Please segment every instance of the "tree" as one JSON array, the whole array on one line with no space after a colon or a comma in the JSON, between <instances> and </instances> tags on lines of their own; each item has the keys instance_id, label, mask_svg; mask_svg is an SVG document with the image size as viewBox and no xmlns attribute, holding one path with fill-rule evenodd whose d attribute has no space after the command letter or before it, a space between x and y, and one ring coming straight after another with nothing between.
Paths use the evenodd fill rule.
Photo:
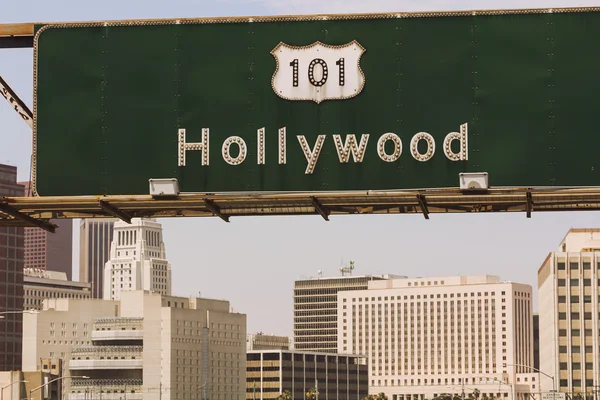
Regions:
<instances>
[{"instance_id":1,"label":"tree","mask_svg":"<svg viewBox=\"0 0 600 400\"><path fill-rule=\"evenodd\" d=\"M288 390L284 391L283 392L283 393L277 397L277 400L292 400L292 395L290 391Z\"/></svg>"},{"instance_id":2,"label":"tree","mask_svg":"<svg viewBox=\"0 0 600 400\"><path fill-rule=\"evenodd\" d=\"M363 400L388 400L388 396L385 393L381 392L376 395L372 394L370 394L363 398Z\"/></svg>"},{"instance_id":3,"label":"tree","mask_svg":"<svg viewBox=\"0 0 600 400\"><path fill-rule=\"evenodd\" d=\"M306 400L316 400L316 398L319 393L315 387L311 387L307 393L306 394Z\"/></svg>"}]
</instances>

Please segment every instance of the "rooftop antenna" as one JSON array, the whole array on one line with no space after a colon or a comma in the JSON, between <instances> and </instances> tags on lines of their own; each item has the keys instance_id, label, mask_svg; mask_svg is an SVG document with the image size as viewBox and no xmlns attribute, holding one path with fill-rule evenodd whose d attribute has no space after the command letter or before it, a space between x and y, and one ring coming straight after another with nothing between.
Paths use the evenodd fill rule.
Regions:
<instances>
[{"instance_id":1,"label":"rooftop antenna","mask_svg":"<svg viewBox=\"0 0 600 400\"><path fill-rule=\"evenodd\" d=\"M343 277L344 276L348 276L352 275L352 271L355 269L355 265L353 260L350 260L349 265L347 266L343 266L339 269Z\"/></svg>"}]
</instances>

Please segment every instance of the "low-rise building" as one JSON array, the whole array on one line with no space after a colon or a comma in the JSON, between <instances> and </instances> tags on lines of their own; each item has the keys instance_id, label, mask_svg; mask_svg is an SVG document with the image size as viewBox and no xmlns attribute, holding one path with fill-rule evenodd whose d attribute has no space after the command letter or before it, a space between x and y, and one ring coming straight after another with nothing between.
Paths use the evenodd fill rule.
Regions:
<instances>
[{"instance_id":1,"label":"low-rise building","mask_svg":"<svg viewBox=\"0 0 600 400\"><path fill-rule=\"evenodd\" d=\"M258 350L290 350L291 346L291 338L286 336L281 336L266 334L259 332L260 333L251 334L247 335L247 351Z\"/></svg>"},{"instance_id":2,"label":"low-rise building","mask_svg":"<svg viewBox=\"0 0 600 400\"><path fill-rule=\"evenodd\" d=\"M366 357L316 352L307 352L283 350L265 350L247 352L246 381L246 400L262 400L275 399L284 392L288 391L294 399L305 399L308 392L314 389L318 392L318 398L322 400L352 400L363 399L368 393L368 373Z\"/></svg>"},{"instance_id":3,"label":"low-rise building","mask_svg":"<svg viewBox=\"0 0 600 400\"><path fill-rule=\"evenodd\" d=\"M74 281L68 281L66 272L61 272L46 270L38 268L24 268L23 281L24 279L24 309L31 309L42 310L43 299L59 299L63 298L82 299L87 299L91 297L91 284L89 283Z\"/></svg>"}]
</instances>

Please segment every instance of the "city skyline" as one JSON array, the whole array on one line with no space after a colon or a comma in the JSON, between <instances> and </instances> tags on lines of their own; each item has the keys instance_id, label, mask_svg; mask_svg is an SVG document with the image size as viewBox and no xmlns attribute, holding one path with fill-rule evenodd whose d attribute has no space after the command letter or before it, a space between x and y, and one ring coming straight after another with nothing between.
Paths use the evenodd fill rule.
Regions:
<instances>
[{"instance_id":1,"label":"city skyline","mask_svg":"<svg viewBox=\"0 0 600 400\"><path fill-rule=\"evenodd\" d=\"M389 273L413 277L424 276L498 274L503 279L532 285L537 299L537 271L548 254L556 248L567 230L572 227L594 227L600 224L599 212L535 213L527 220L525 214L461 215L433 215L427 221L420 215L361 216L331 217L331 222L325 222L319 217L257 217L233 218L229 225L217 218L160 219L165 231L165 244L169 249L169 260L173 266L173 294L183 296L200 294L204 297L227 298L235 310L248 314L249 332L261 331L292 336L293 318L292 295L294 279L316 275L322 270L324 276L337 276L341 260L356 260L356 275ZM591 2L534 0L523 2L430 1L401 3L383 0L361 4L357 2L275 1L216 1L209 4L180 0L169 3L132 1L122 2L111 0L101 4L81 4L72 0L64 0L61 7L40 1L30 1L26 7L9 4L3 10L0 23L105 19L191 17L238 15L268 15L293 13L407 11L453 9L576 6L592 5ZM5 103L0 109L5 144L0 151L0 161L18 165L18 180L30 180L31 134L29 128ZM3 64L0 73L28 105L32 106L32 51L27 49L1 51ZM78 264L79 235L74 235L74 267Z\"/></svg>"}]
</instances>

